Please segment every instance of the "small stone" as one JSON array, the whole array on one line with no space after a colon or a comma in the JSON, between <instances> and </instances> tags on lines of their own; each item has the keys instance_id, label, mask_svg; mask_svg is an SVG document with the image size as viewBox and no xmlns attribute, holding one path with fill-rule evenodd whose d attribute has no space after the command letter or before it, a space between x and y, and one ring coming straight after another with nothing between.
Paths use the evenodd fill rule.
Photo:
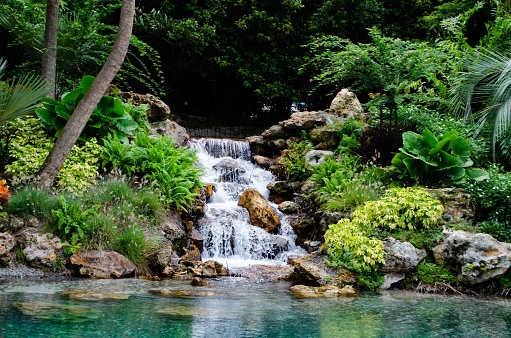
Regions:
<instances>
[{"instance_id":1,"label":"small stone","mask_svg":"<svg viewBox=\"0 0 511 338\"><path fill-rule=\"evenodd\" d=\"M192 282L191 280L191 285L194 286L207 286L211 285L211 283L206 281L203 279L199 277L193 277Z\"/></svg>"}]
</instances>

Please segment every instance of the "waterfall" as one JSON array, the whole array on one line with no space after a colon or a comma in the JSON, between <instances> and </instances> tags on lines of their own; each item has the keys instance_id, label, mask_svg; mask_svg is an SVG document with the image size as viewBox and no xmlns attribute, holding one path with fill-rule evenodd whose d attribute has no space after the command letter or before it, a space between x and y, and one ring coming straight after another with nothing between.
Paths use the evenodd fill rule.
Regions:
<instances>
[{"instance_id":1,"label":"waterfall","mask_svg":"<svg viewBox=\"0 0 511 338\"><path fill-rule=\"evenodd\" d=\"M244 141L224 139L206 139L190 140L189 146L197 150L198 162L205 170L204 182L215 184L215 191L207 202L204 216L197 222L196 229L204 239L204 249L202 255L203 260L214 259L226 263L231 266L253 264L284 264L287 260L289 255L303 255L305 251L295 245L296 237L285 215L278 211L277 206L270 202L280 220L280 226L277 234L269 234L261 228L251 225L248 211L244 208L237 205L238 200L246 189L253 188L260 192L267 200L269 196L269 190L265 187L276 178L272 174L251 162L251 155L248 142Z\"/></svg>"}]
</instances>

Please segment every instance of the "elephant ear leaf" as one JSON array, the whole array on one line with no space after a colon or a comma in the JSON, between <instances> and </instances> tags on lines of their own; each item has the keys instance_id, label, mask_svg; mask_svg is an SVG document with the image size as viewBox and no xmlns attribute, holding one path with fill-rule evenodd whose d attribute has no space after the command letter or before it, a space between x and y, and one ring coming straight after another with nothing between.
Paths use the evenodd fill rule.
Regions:
<instances>
[{"instance_id":1,"label":"elephant ear leaf","mask_svg":"<svg viewBox=\"0 0 511 338\"><path fill-rule=\"evenodd\" d=\"M403 162L404 159L409 158L408 156L402 153L397 153L393 158L391 162L392 164L393 165L399 169L406 169L406 167L404 163Z\"/></svg>"},{"instance_id":2,"label":"elephant ear leaf","mask_svg":"<svg viewBox=\"0 0 511 338\"><path fill-rule=\"evenodd\" d=\"M451 153L455 156L459 158L462 163L463 164L464 164L469 161L471 162L469 156L470 158L470 144L467 140L458 137L457 139L452 142L451 147Z\"/></svg>"},{"instance_id":3,"label":"elephant ear leaf","mask_svg":"<svg viewBox=\"0 0 511 338\"><path fill-rule=\"evenodd\" d=\"M423 132L423 139L424 141L428 147L429 148L433 148L437 145L438 141L438 140L432 132L427 129L426 128Z\"/></svg>"},{"instance_id":4,"label":"elephant ear leaf","mask_svg":"<svg viewBox=\"0 0 511 338\"><path fill-rule=\"evenodd\" d=\"M403 146L407 153L413 154L416 155L427 155L427 151L425 152L423 151L427 148L424 145L424 141L422 136L413 132L405 132L402 136L403 142Z\"/></svg>"},{"instance_id":5,"label":"elephant ear leaf","mask_svg":"<svg viewBox=\"0 0 511 338\"><path fill-rule=\"evenodd\" d=\"M85 94L88 91L95 79L95 77L90 75L87 75L82 78L79 85L82 89Z\"/></svg>"},{"instance_id":6,"label":"elephant ear leaf","mask_svg":"<svg viewBox=\"0 0 511 338\"><path fill-rule=\"evenodd\" d=\"M489 179L489 175L487 171L483 169L477 168L470 168L466 170L466 175L471 178L477 181L481 181L484 180Z\"/></svg>"},{"instance_id":7,"label":"elephant ear leaf","mask_svg":"<svg viewBox=\"0 0 511 338\"><path fill-rule=\"evenodd\" d=\"M423 174L426 169L425 163L420 160L412 158L407 158L403 160L403 162L406 167L409 174L411 178L418 181Z\"/></svg>"}]
</instances>

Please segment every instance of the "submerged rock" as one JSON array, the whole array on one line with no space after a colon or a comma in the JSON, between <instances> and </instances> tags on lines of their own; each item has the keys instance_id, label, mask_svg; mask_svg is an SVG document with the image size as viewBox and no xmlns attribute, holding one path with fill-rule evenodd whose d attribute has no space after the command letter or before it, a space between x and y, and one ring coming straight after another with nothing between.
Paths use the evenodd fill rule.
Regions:
<instances>
[{"instance_id":1,"label":"submerged rock","mask_svg":"<svg viewBox=\"0 0 511 338\"><path fill-rule=\"evenodd\" d=\"M38 319L55 321L58 322L69 322L73 323L99 319L101 314L102 313L87 306L72 305L68 305L35 301L36 302L23 302L13 303L13 306L25 315Z\"/></svg>"},{"instance_id":2,"label":"submerged rock","mask_svg":"<svg viewBox=\"0 0 511 338\"><path fill-rule=\"evenodd\" d=\"M164 288L162 289L156 289L150 290L147 292L161 296L167 297L184 298L207 297L214 296L215 294L214 292L210 291L206 291L194 289L186 290L176 290Z\"/></svg>"},{"instance_id":3,"label":"submerged rock","mask_svg":"<svg viewBox=\"0 0 511 338\"><path fill-rule=\"evenodd\" d=\"M129 298L128 294L123 294L104 291L98 291L76 290L67 290L65 291L60 291L59 294L63 296L73 300L84 301L94 301L115 300L125 300Z\"/></svg>"},{"instance_id":4,"label":"submerged rock","mask_svg":"<svg viewBox=\"0 0 511 338\"><path fill-rule=\"evenodd\" d=\"M343 296L352 296L356 295L356 291L351 285L347 285L341 288L334 286L321 286L317 287L302 285L295 285L290 288L293 297L298 298L310 298L327 297L327 298Z\"/></svg>"},{"instance_id":5,"label":"submerged rock","mask_svg":"<svg viewBox=\"0 0 511 338\"><path fill-rule=\"evenodd\" d=\"M156 313L169 316L176 317L188 317L213 318L218 319L225 318L229 318L233 316L232 314L224 310L215 308L206 308L194 306L170 306L172 307L167 307L157 310Z\"/></svg>"}]
</instances>

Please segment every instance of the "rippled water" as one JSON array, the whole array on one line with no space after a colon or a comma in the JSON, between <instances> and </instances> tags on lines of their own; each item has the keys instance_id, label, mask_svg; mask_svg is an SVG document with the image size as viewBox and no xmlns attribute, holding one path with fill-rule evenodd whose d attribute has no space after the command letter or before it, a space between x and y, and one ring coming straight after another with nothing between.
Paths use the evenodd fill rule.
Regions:
<instances>
[{"instance_id":1,"label":"rippled water","mask_svg":"<svg viewBox=\"0 0 511 338\"><path fill-rule=\"evenodd\" d=\"M291 296L288 282L256 282L238 278L225 278L211 281L212 286L192 288L187 281L149 281L137 279L118 280L12 281L0 281L0 337L239 337L509 337L511 330L511 302L500 299L484 299L456 296L423 295L404 292L390 292L362 295L352 298L320 299L296 299ZM91 307L90 315L81 313L80 319L53 317L51 313L43 319L23 314L12 305L17 302L30 302L34 301ZM129 300L93 302L71 301L56 292L69 289L101 290L129 294ZM175 290L209 290L213 295L194 298L170 298L151 294L147 290L164 288Z\"/></svg>"}]
</instances>

